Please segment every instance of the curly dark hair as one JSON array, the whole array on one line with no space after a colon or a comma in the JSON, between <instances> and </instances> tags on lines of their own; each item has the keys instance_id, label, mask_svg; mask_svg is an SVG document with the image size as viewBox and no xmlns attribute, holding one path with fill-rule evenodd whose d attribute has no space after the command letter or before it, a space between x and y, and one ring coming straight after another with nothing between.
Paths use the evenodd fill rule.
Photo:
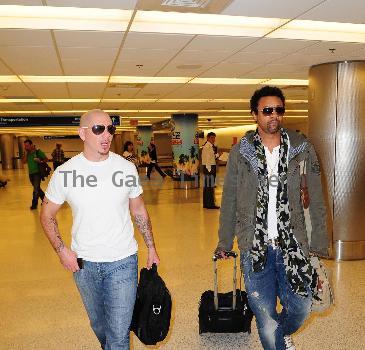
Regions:
<instances>
[{"instance_id":1,"label":"curly dark hair","mask_svg":"<svg viewBox=\"0 0 365 350\"><path fill-rule=\"evenodd\" d=\"M250 100L250 104L251 112L257 114L258 112L258 105L260 98L268 96L275 96L281 99L284 107L285 105L285 97L281 89L277 87L271 86L265 86L260 89L256 90Z\"/></svg>"},{"instance_id":2,"label":"curly dark hair","mask_svg":"<svg viewBox=\"0 0 365 350\"><path fill-rule=\"evenodd\" d=\"M128 147L129 145L133 145L133 142L130 141L126 141L124 144L123 151L128 151Z\"/></svg>"}]
</instances>

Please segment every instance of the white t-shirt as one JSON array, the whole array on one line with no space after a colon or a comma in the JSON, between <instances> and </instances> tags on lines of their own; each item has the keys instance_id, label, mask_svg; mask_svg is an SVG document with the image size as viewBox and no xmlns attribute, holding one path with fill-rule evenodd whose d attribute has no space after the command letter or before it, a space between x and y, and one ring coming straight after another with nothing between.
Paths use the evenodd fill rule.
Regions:
<instances>
[{"instance_id":1,"label":"white t-shirt","mask_svg":"<svg viewBox=\"0 0 365 350\"><path fill-rule=\"evenodd\" d=\"M268 215L268 239L273 239L278 238L276 205L277 201L277 189L278 181L275 181L275 177L270 179L271 176L274 177L276 176L276 179L278 179L278 172L279 154L280 146L274 147L272 153L269 150L266 146L264 146L267 165L269 185L269 192Z\"/></svg>"},{"instance_id":2,"label":"white t-shirt","mask_svg":"<svg viewBox=\"0 0 365 350\"><path fill-rule=\"evenodd\" d=\"M73 219L71 249L76 252L78 257L95 262L110 262L122 259L136 253L138 248L134 235L134 231L129 209L129 199L138 197L143 191L140 185L137 171L133 164L117 154L111 152L106 160L98 162L93 162L86 159L82 153L77 155L56 169L50 181L45 194L49 200L57 204L67 201L72 209Z\"/></svg>"},{"instance_id":3,"label":"white t-shirt","mask_svg":"<svg viewBox=\"0 0 365 350\"><path fill-rule=\"evenodd\" d=\"M268 147L264 146L267 165L269 185L269 192L268 215L268 239L274 239L278 237L277 220L278 222L276 209L277 199L277 191L279 179L278 176L278 169L280 150L280 144L279 146L274 147L272 153L269 151ZM290 140L288 140L288 149L290 149ZM270 179L271 176L276 177L276 179L274 178ZM289 155L287 158L287 163L288 161Z\"/></svg>"}]
</instances>

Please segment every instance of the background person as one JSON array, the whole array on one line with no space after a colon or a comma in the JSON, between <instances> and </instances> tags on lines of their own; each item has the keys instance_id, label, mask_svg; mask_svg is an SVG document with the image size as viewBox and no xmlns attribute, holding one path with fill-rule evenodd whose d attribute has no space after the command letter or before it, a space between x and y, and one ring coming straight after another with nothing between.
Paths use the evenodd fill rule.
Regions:
<instances>
[{"instance_id":1,"label":"background person","mask_svg":"<svg viewBox=\"0 0 365 350\"><path fill-rule=\"evenodd\" d=\"M138 159L135 153L134 152L134 146L132 142L130 141L126 141L123 148L123 152L122 156L127 160L131 162L136 166L138 172Z\"/></svg>"},{"instance_id":2,"label":"background person","mask_svg":"<svg viewBox=\"0 0 365 350\"><path fill-rule=\"evenodd\" d=\"M138 182L138 175L134 165L120 156L109 151L115 129L108 114L100 110L92 110L81 116L79 134L84 144L83 151L59 167L53 174L46 192L46 197L41 213L41 223L45 233L65 269L72 272L90 320L91 326L103 349L110 350L129 350L130 338L129 334L136 294L138 274L137 249L131 215L144 238L148 251L147 267L151 268L153 263L159 264L159 258L155 247L151 223L142 196L143 191ZM64 200L70 204L73 216L72 237L71 248L66 247L59 232L56 215ZM117 179L125 181L122 187ZM125 180L133 181L129 186ZM80 344L75 348L81 348Z\"/></svg>"},{"instance_id":3,"label":"background person","mask_svg":"<svg viewBox=\"0 0 365 350\"><path fill-rule=\"evenodd\" d=\"M43 201L45 195L41 187L41 175L39 165L42 161L48 161L48 160L44 152L39 149L37 149L31 140L29 139L24 141L24 153L21 161L25 164L26 162L28 166L29 179L33 187L33 192L32 203L30 209L33 210L37 209L39 197Z\"/></svg>"},{"instance_id":4,"label":"background person","mask_svg":"<svg viewBox=\"0 0 365 350\"><path fill-rule=\"evenodd\" d=\"M53 167L55 171L56 169L56 168L65 162L65 157L63 149L61 144L56 144L56 147L51 154L53 162Z\"/></svg>"},{"instance_id":5,"label":"background person","mask_svg":"<svg viewBox=\"0 0 365 350\"><path fill-rule=\"evenodd\" d=\"M202 157L203 175L204 173L203 182L203 208L210 209L219 209L220 207L215 204L215 196L214 191L216 174L217 168L216 164L216 160L220 155L215 151L216 149L214 145L216 137L216 133L210 131L207 135L207 140L203 146L202 151Z\"/></svg>"},{"instance_id":6,"label":"background person","mask_svg":"<svg viewBox=\"0 0 365 350\"><path fill-rule=\"evenodd\" d=\"M152 138L149 145L148 146L148 152L151 160L149 164L148 165L147 174L147 178L150 180L151 173L153 169L154 167L162 177L163 178L167 177L166 176L166 175L161 169L158 164L157 159L157 152L156 147L154 141L154 139Z\"/></svg>"},{"instance_id":7,"label":"background person","mask_svg":"<svg viewBox=\"0 0 365 350\"><path fill-rule=\"evenodd\" d=\"M309 252L328 257L328 239L326 225L326 211L323 198L319 164L314 148L304 136L294 131L283 129L282 124L285 108L285 98L280 88L267 86L255 92L251 99L251 112L257 124L257 131L249 131L230 152L224 184L220 217L219 242L216 251L225 257L224 251L232 249L234 236L236 236L241 254L241 268L244 272L245 285L249 304L256 317L257 327L262 345L265 350L295 349L291 335L299 329L310 313L312 301L312 294L318 282L317 275L310 263ZM302 161L307 164L307 181L310 198L309 208L312 225L312 237L309 245L300 195L300 178L299 165ZM282 306L282 311L277 313L277 298Z\"/></svg>"}]
</instances>

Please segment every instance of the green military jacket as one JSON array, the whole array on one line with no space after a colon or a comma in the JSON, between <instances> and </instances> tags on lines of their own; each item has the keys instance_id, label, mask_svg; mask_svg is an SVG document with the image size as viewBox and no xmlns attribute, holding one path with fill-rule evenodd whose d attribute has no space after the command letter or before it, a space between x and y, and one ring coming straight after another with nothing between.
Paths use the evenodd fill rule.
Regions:
<instances>
[{"instance_id":1,"label":"green military jacket","mask_svg":"<svg viewBox=\"0 0 365 350\"><path fill-rule=\"evenodd\" d=\"M288 193L291 216L290 220L294 235L297 239L303 251L307 256L309 252L328 257L328 236L326 224L326 210L323 197L319 163L313 146L303 135L293 131L285 130L288 134L290 142L288 161ZM255 230L258 181L257 170L257 160L253 141L254 131L249 131L241 140L239 144L235 145L230 152L226 170L220 215L218 250L232 250L234 237L237 237L239 249L243 253L251 249ZM304 159L306 163L307 184L310 197L310 205L309 210L312 229L309 241L306 227L304 213L300 197L300 164Z\"/></svg>"}]
</instances>

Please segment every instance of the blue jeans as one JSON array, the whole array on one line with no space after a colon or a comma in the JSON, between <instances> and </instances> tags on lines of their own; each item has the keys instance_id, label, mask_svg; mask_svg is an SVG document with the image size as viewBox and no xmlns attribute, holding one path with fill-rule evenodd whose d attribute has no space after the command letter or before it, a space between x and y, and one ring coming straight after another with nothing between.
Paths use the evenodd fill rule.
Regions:
<instances>
[{"instance_id":1,"label":"blue jeans","mask_svg":"<svg viewBox=\"0 0 365 350\"><path fill-rule=\"evenodd\" d=\"M32 203L32 207L35 208L37 207L39 198L43 201L45 194L41 188L41 177L40 173L36 173L32 174L29 174L29 178L31 183L33 187L33 194Z\"/></svg>"},{"instance_id":2,"label":"blue jeans","mask_svg":"<svg viewBox=\"0 0 365 350\"><path fill-rule=\"evenodd\" d=\"M112 262L103 262L99 263L95 262L84 261L84 268L73 274L74 278L90 320L91 326L101 345L102 349L107 350L128 350L130 341L129 333L136 295L138 275L138 267L137 254L118 261Z\"/></svg>"},{"instance_id":3,"label":"blue jeans","mask_svg":"<svg viewBox=\"0 0 365 350\"><path fill-rule=\"evenodd\" d=\"M256 318L257 327L262 345L265 350L281 350L285 349L284 340L284 335L289 335L297 331L310 313L312 299L310 291L308 287L308 297L303 297L294 293L291 289L286 277L285 268L281 249L268 246L267 259L264 270L259 272L254 272L252 266L252 261L249 252L242 254L241 258L243 267L245 284L249 304ZM279 298L282 308L281 314L277 312L277 298Z\"/></svg>"}]
</instances>

